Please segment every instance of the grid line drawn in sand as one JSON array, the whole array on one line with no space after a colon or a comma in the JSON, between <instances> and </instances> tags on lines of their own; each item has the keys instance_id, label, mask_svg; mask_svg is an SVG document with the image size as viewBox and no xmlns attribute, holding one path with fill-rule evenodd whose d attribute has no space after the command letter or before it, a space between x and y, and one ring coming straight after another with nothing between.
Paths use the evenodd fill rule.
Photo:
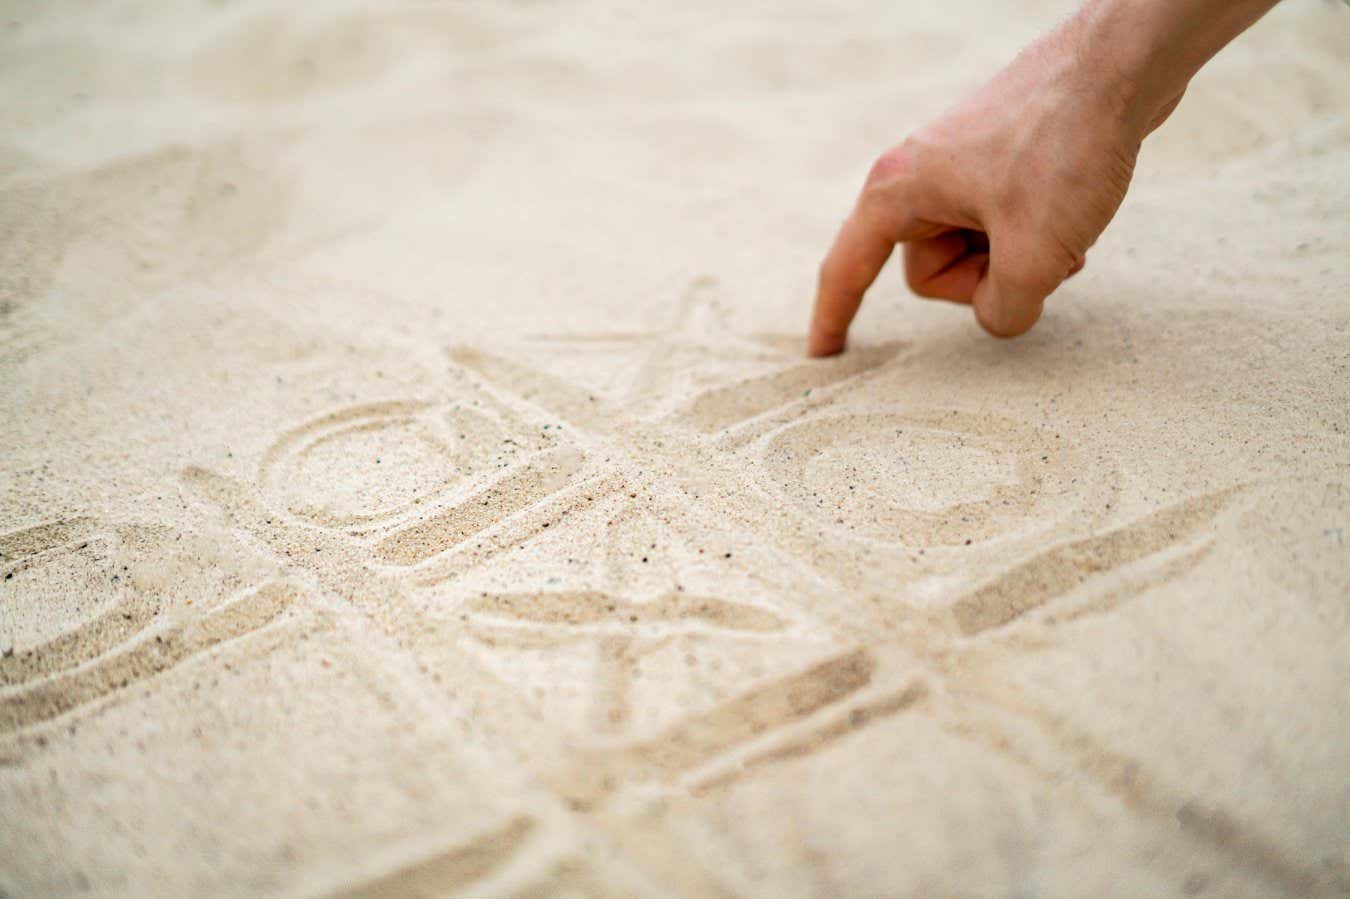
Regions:
<instances>
[{"instance_id":1,"label":"grid line drawn in sand","mask_svg":"<svg viewBox=\"0 0 1350 899\"><path fill-rule=\"evenodd\" d=\"M644 390L664 395L681 353L728 331L707 325L716 305L692 300L671 331L648 335L563 337L553 343L586 350L640 347L647 356L621 389L598 390L513 358L511 350L451 349L451 360L474 375L456 385L475 397L522 453L450 491L451 501L426 501L368 516L333 517L291 508L290 515L331 534L332 546L365 546L361 560L346 566L398 611L365 606L394 633L436 596L462 617L453 634L485 653L591 643L603 657L590 690L601 699L588 740L558 742L534 725L542 743L562 749L546 778L574 810L587 811L630 784L651 781L704 794L787 761L802 758L896 714L951 716L947 692L985 689L962 672L999 646L1014 652L1037 640L1052 641L1072 621L1111 610L1204 560L1213 523L1240 491L1214 491L1092 537L1061 526L1036 553L1024 549L1048 534L1024 526L1058 497L1072 497L1075 483L1040 466L1051 447L1085 481L1097 473L1071 448L1023 423L943 409L896 410L862 417L837 402L900 353L891 347L844 366L817 366L811 388L802 386L813 366L759 341L754 364L665 409ZM791 596L750 606L714 592L629 594L607 585L469 592L454 585L489 560L566 530L566 520L624 497L657 508L673 502L720 517L764 544L766 556L855 612L847 597L851 559L807 561L801 547L774 545L762 522L784 513L820 520L791 488L828 475L831 449L856 437L865 451L884 451L907 433L948 452L954 446L982 460L991 476L959 497L900 496L880 524L825 518L826 547L882 544L896 559L924 549L936 558L980 540L1011 554L1002 574L933 603L897 604L847 622L848 614L832 615L813 662L735 687L732 697L689 712L652 732L629 728L633 671L645 654L668 649L675 632L717 626L761 640L796 634L812 613ZM282 437L266 457L257 490L196 469L184 474L218 504L244 511L265 544L268 484L298 447L318 446L334 428L410 427L442 405L399 402L329 414ZM1060 732L1067 748L1081 743L1071 724L1010 704L1012 711L1039 729ZM1178 790L1163 790L1154 802L1137 804L1146 815L1198 801ZM1193 827L1188 833L1207 853L1231 859L1231 841ZM1078 753L1065 751L1095 788L1112 792L1117 784ZM1292 863L1251 864L1283 884L1310 882ZM718 484L742 501L740 509L723 508L706 488L691 501L687 483ZM741 382L755 385L735 416L702 397L735 394ZM948 722L956 732L987 732L992 725L973 710ZM1246 845L1262 845L1265 858L1284 858L1272 843L1234 823ZM291 554L316 571L332 565L328 552ZM1125 583L1102 595L1100 574L1131 571ZM1094 499L1114 497L1114 485L1095 483ZM886 540L883 524L919 537ZM529 344L529 356L548 358L542 338ZM745 491L744 468L759 469ZM778 360L778 373L764 371L766 359Z\"/></svg>"},{"instance_id":2,"label":"grid line drawn in sand","mask_svg":"<svg viewBox=\"0 0 1350 899\"><path fill-rule=\"evenodd\" d=\"M161 571L191 563L176 531L163 527L125 524L105 525L86 517L53 522L0 536L6 645L0 661L0 736L10 737L55 718L84 710L201 654L276 625L296 599L298 587L283 580L225 574L210 582L183 587ZM52 634L40 616L42 603L32 601L62 590L63 582L76 586L97 583L106 600L95 609L85 611L77 627Z\"/></svg>"}]
</instances>

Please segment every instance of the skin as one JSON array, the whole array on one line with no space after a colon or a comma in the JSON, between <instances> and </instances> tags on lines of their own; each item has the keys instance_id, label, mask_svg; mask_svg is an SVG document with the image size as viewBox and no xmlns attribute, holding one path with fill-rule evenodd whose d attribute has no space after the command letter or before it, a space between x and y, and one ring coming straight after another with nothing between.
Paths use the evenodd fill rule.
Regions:
<instances>
[{"instance_id":1,"label":"skin","mask_svg":"<svg viewBox=\"0 0 1350 899\"><path fill-rule=\"evenodd\" d=\"M1020 54L977 93L878 158L821 268L808 345L811 356L831 355L844 350L848 329L865 295L896 246L902 246L907 284L918 296L970 305L980 326L996 337L1016 337L1038 321L1047 296L1084 266L1088 251L1111 221L1128 191L1142 141L1175 110L1191 78L1213 55L1275 5L1276 0L1090 0L1074 16Z\"/></svg>"}]
</instances>

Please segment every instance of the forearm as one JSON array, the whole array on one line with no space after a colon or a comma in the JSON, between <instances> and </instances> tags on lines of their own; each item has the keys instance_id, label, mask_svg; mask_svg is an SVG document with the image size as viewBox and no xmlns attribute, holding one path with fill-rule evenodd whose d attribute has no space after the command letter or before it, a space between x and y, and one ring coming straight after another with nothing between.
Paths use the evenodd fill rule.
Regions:
<instances>
[{"instance_id":1,"label":"forearm","mask_svg":"<svg viewBox=\"0 0 1350 899\"><path fill-rule=\"evenodd\" d=\"M1120 80L1119 89L1130 114L1146 122L1181 94L1190 80L1208 60L1275 6L1279 0L1089 0L1067 26L1078 31L1087 63Z\"/></svg>"}]
</instances>

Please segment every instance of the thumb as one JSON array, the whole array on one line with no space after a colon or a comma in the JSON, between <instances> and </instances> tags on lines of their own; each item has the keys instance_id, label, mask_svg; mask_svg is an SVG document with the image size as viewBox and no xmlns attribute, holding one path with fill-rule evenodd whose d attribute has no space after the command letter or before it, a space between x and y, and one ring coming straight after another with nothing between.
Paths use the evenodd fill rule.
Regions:
<instances>
[{"instance_id":1,"label":"thumb","mask_svg":"<svg viewBox=\"0 0 1350 899\"><path fill-rule=\"evenodd\" d=\"M991 335L1004 338L1016 337L1030 330L1040 317L1045 299L1057 288L1074 269L1079 259L1056 247L1040 245L1034 242L999 240L991 234L991 252L989 265L976 287L972 299L977 321Z\"/></svg>"}]
</instances>

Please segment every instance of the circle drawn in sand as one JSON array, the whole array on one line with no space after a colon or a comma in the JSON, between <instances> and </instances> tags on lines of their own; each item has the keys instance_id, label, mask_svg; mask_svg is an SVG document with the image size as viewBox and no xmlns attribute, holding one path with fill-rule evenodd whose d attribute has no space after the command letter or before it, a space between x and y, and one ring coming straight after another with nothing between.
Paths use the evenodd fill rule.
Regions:
<instances>
[{"instance_id":1,"label":"circle drawn in sand","mask_svg":"<svg viewBox=\"0 0 1350 899\"><path fill-rule=\"evenodd\" d=\"M318 418L285 434L263 459L260 481L275 507L325 527L348 527L375 524L406 512L461 481L509 461L518 446L508 439L503 423L487 412L463 407L449 410L415 402L387 402L352 407Z\"/></svg>"},{"instance_id":2,"label":"circle drawn in sand","mask_svg":"<svg viewBox=\"0 0 1350 899\"><path fill-rule=\"evenodd\" d=\"M1058 472L1072 472L1055 437L1002 418L947 412L836 415L808 420L785 427L770 438L763 453L764 475L774 489L804 513L859 537L916 546L956 546L1018 535L1053 516L1068 494Z\"/></svg>"}]
</instances>

